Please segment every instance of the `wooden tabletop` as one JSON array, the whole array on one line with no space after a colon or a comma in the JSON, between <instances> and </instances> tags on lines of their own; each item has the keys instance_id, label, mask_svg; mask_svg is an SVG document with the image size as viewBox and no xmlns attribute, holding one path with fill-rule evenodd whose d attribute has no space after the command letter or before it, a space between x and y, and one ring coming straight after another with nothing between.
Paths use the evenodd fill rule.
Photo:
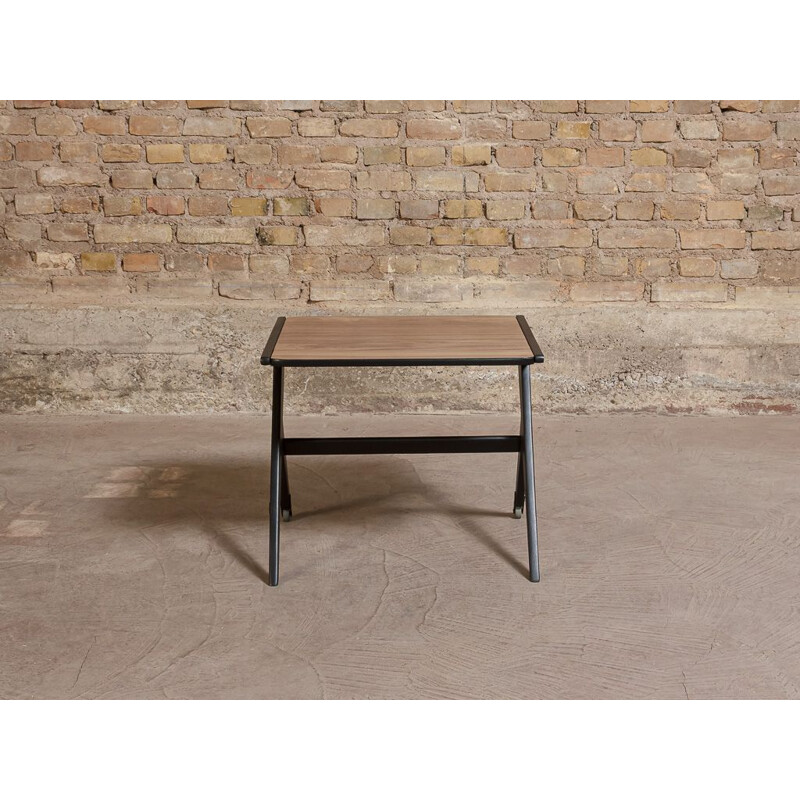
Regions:
<instances>
[{"instance_id":1,"label":"wooden tabletop","mask_svg":"<svg viewBox=\"0 0 800 800\"><path fill-rule=\"evenodd\" d=\"M523 316L502 316L315 316L282 318L277 321L261 359L262 364L272 364L276 366L438 365L481 364L527 364L544 360Z\"/></svg>"}]
</instances>

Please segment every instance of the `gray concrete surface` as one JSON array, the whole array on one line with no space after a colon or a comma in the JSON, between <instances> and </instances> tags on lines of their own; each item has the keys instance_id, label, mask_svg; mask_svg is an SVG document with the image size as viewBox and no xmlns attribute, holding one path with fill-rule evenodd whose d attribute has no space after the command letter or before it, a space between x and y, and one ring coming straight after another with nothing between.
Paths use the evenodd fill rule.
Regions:
<instances>
[{"instance_id":1,"label":"gray concrete surface","mask_svg":"<svg viewBox=\"0 0 800 800\"><path fill-rule=\"evenodd\" d=\"M787 305L761 308L720 303L700 307L626 303L558 305L508 304L501 307L405 307L404 313L471 314L525 314L545 353L546 363L533 370L533 395L536 407L547 413L600 413L621 411L718 414L796 413L800 406L800 293L786 294ZM65 308L41 305L0 308L0 412L105 413L268 412L270 371L257 362L276 317L283 314L310 313L305 309L245 302L232 305L163 303L157 306L123 305ZM514 413L519 405L513 368L423 368L287 369L287 411L297 413L421 412L478 411ZM371 303L357 306L315 309L316 313L398 314L397 308Z\"/></svg>"},{"instance_id":2,"label":"gray concrete surface","mask_svg":"<svg viewBox=\"0 0 800 800\"><path fill-rule=\"evenodd\" d=\"M281 586L265 586L268 417L218 415L202 417L0 417L0 696L7 698L797 698L800 694L800 503L797 417L702 418L634 415L538 418L535 425L543 580L537 586L525 580L525 524L510 517L515 457L506 455L460 456L308 457L289 464L296 518L283 529ZM286 435L516 432L514 417L352 417L289 418Z\"/></svg>"}]
</instances>

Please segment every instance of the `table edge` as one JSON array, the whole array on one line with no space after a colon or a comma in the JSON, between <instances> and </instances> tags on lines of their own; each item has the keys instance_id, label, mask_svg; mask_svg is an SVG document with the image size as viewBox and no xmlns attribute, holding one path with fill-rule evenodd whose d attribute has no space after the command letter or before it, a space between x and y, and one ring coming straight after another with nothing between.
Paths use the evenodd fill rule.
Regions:
<instances>
[{"instance_id":1,"label":"table edge","mask_svg":"<svg viewBox=\"0 0 800 800\"><path fill-rule=\"evenodd\" d=\"M273 362L271 357L283 327L286 321L286 316L278 316L260 358L261 365L268 365Z\"/></svg>"},{"instance_id":2,"label":"table edge","mask_svg":"<svg viewBox=\"0 0 800 800\"><path fill-rule=\"evenodd\" d=\"M472 358L444 359L394 359L274 359L272 355L286 320L285 316L278 317L271 332L260 359L260 363L265 366L296 367L300 366L313 367L348 366L520 366L544 362L544 356L540 347L529 327L524 315L515 315L531 353L530 357Z\"/></svg>"},{"instance_id":3,"label":"table edge","mask_svg":"<svg viewBox=\"0 0 800 800\"><path fill-rule=\"evenodd\" d=\"M515 316L533 356L533 363L544 363L544 355L527 322L526 318L521 314Z\"/></svg>"}]
</instances>

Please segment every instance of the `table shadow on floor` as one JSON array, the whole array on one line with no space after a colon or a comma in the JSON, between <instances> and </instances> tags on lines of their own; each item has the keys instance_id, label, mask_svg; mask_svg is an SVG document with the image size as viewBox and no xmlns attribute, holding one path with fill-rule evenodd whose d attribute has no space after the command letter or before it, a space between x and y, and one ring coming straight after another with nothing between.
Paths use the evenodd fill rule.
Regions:
<instances>
[{"instance_id":1,"label":"table shadow on floor","mask_svg":"<svg viewBox=\"0 0 800 800\"><path fill-rule=\"evenodd\" d=\"M262 581L267 582L266 564L262 565L242 543L242 537L228 530L232 522L251 527L254 536L268 536L269 468L265 461L221 460L154 462L118 469L92 496L105 499L104 515L118 523L139 528L193 522L198 530ZM422 481L409 459L393 457L349 457L345 460L331 456L305 458L288 466L293 508L293 519L282 526L302 526L307 520L323 515L345 527L347 516L355 512L375 521L376 526L388 515L408 515L432 511L457 518L459 526L526 577L528 568L508 551L480 521L481 517L508 517L510 512L454 502L451 494L431 483ZM509 501L513 492L513 465L509 465ZM413 507L405 503L411 496L414 500Z\"/></svg>"}]
</instances>

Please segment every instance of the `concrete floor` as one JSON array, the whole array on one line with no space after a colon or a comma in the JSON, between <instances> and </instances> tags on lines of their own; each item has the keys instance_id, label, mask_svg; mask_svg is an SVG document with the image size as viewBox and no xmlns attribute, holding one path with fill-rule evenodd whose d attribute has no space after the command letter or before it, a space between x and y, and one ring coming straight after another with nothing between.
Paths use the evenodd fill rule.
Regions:
<instances>
[{"instance_id":1,"label":"concrete floor","mask_svg":"<svg viewBox=\"0 0 800 800\"><path fill-rule=\"evenodd\" d=\"M201 417L1 417L0 425L0 697L19 698L796 698L800 695L800 446L798 417L735 418L627 416L538 418L535 427L543 579L537 586L525 580L525 524L510 517L515 463L512 455L308 457L289 461L296 518L283 528L281 586L265 586L268 416L220 415ZM509 417L360 417L287 419L287 435L516 433L517 421Z\"/></svg>"}]
</instances>

